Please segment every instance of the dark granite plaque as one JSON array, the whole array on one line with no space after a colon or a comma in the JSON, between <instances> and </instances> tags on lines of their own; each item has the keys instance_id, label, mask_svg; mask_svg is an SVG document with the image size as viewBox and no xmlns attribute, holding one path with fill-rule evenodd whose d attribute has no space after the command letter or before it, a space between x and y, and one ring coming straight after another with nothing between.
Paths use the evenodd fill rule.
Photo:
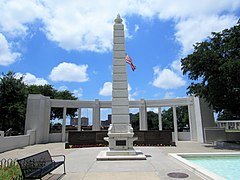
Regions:
<instances>
[{"instance_id":1,"label":"dark granite plaque","mask_svg":"<svg viewBox=\"0 0 240 180\"><path fill-rule=\"evenodd\" d=\"M126 140L116 140L116 146L126 146Z\"/></svg>"}]
</instances>

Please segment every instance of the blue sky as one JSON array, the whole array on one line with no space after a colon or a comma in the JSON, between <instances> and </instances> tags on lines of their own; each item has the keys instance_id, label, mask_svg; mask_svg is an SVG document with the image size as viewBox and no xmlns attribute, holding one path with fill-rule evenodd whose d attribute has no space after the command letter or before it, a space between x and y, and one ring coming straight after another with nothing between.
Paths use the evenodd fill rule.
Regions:
<instances>
[{"instance_id":1,"label":"blue sky","mask_svg":"<svg viewBox=\"0 0 240 180\"><path fill-rule=\"evenodd\" d=\"M232 0L204 0L200 1L182 0L165 1L161 0L123 0L119 1L101 0L86 1L82 0L69 0L65 1L53 0L49 1L39 0L0 0L0 72L7 73L10 69L19 75L23 75L25 84L51 84L58 90L69 90L81 100L111 100L112 62L112 41L113 23L118 12L124 20L126 41L125 42L126 50L132 59L137 68L134 72L127 66L130 99L161 99L181 97L186 97L186 89L190 82L187 77L182 75L180 63L181 58L192 52L193 43L202 41L214 31L220 31L236 24L240 14L240 1Z\"/></svg>"}]
</instances>

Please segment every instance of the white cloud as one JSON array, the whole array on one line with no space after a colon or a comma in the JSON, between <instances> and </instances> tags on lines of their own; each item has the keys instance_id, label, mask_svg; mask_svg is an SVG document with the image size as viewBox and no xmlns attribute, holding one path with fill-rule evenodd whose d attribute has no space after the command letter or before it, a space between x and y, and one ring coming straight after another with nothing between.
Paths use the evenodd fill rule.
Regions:
<instances>
[{"instance_id":1,"label":"white cloud","mask_svg":"<svg viewBox=\"0 0 240 180\"><path fill-rule=\"evenodd\" d=\"M73 90L73 94L76 98L77 96L79 100L83 95L83 90L84 89L80 88L78 89Z\"/></svg>"},{"instance_id":2,"label":"white cloud","mask_svg":"<svg viewBox=\"0 0 240 180\"><path fill-rule=\"evenodd\" d=\"M99 92L99 95L106 96L112 96L112 82L105 82ZM128 90L129 100L134 100L134 96L137 96L138 94L138 92L137 91L133 93L130 93L130 92L132 89L129 83L128 86Z\"/></svg>"},{"instance_id":3,"label":"white cloud","mask_svg":"<svg viewBox=\"0 0 240 180\"><path fill-rule=\"evenodd\" d=\"M138 91L136 91L132 93L129 91L128 94L129 98L128 96L129 100L135 100L135 98L133 97L138 96L139 92L138 94Z\"/></svg>"},{"instance_id":4,"label":"white cloud","mask_svg":"<svg viewBox=\"0 0 240 180\"><path fill-rule=\"evenodd\" d=\"M68 87L66 86L60 86L58 89L58 91L63 91L68 90Z\"/></svg>"},{"instance_id":5,"label":"white cloud","mask_svg":"<svg viewBox=\"0 0 240 180\"><path fill-rule=\"evenodd\" d=\"M139 92L138 91L132 92L131 91L132 89L129 83L128 86L128 96L129 100L135 100L135 98L133 97L138 96Z\"/></svg>"},{"instance_id":6,"label":"white cloud","mask_svg":"<svg viewBox=\"0 0 240 180\"><path fill-rule=\"evenodd\" d=\"M116 11L111 7L117 7L113 4L116 2L110 2L110 1L103 3L100 1L95 1L90 3L86 1L79 1L71 0L67 2L63 1L50 1L46 2L47 7L48 5L50 17L44 19L45 25L45 31L49 39L58 43L60 47L69 50L75 49L76 50L85 50L99 52L104 52L112 49L112 35L111 37L113 19L116 15Z\"/></svg>"},{"instance_id":7,"label":"white cloud","mask_svg":"<svg viewBox=\"0 0 240 180\"><path fill-rule=\"evenodd\" d=\"M179 74L182 74L181 65L181 64L180 60L176 60L171 63L171 68L176 72Z\"/></svg>"},{"instance_id":8,"label":"white cloud","mask_svg":"<svg viewBox=\"0 0 240 180\"><path fill-rule=\"evenodd\" d=\"M22 36L27 34L29 29L28 25L33 22L37 19L46 18L47 13L45 7L39 2L41 1L26 0L22 1L16 0L10 0L12 1L6 0L4 0L0 2L0 15L1 19L0 22L0 26L1 30L8 33L12 36Z\"/></svg>"},{"instance_id":9,"label":"white cloud","mask_svg":"<svg viewBox=\"0 0 240 180\"><path fill-rule=\"evenodd\" d=\"M139 108L129 108L129 113L135 114L139 113Z\"/></svg>"},{"instance_id":10,"label":"white cloud","mask_svg":"<svg viewBox=\"0 0 240 180\"><path fill-rule=\"evenodd\" d=\"M139 29L139 25L135 24L135 27L134 32L137 32Z\"/></svg>"},{"instance_id":11,"label":"white cloud","mask_svg":"<svg viewBox=\"0 0 240 180\"><path fill-rule=\"evenodd\" d=\"M72 91L73 95L79 99L83 96L83 89L81 88L77 89L75 89ZM67 86L60 86L58 89L58 91L63 91L68 90L69 91Z\"/></svg>"},{"instance_id":12,"label":"white cloud","mask_svg":"<svg viewBox=\"0 0 240 180\"><path fill-rule=\"evenodd\" d=\"M232 12L236 10L240 7L240 3L234 0L224 1L226 0L214 0L208 1L210 0L195 1L187 0L177 1L179 0L171 1L161 1L155 0L155 4L152 5L156 8L152 7L152 9L155 9L155 13L157 11L160 19L166 19L175 18L176 20L180 20L191 17L198 17L204 15L206 16L206 18L210 15L215 14L219 14L223 12L225 13Z\"/></svg>"},{"instance_id":13,"label":"white cloud","mask_svg":"<svg viewBox=\"0 0 240 180\"><path fill-rule=\"evenodd\" d=\"M16 77L19 78L22 76L23 76L23 82L28 85L44 85L49 84L46 80L42 78L38 78L34 75L30 73L23 74L21 73L16 73Z\"/></svg>"},{"instance_id":14,"label":"white cloud","mask_svg":"<svg viewBox=\"0 0 240 180\"><path fill-rule=\"evenodd\" d=\"M15 62L21 55L21 54L16 52L12 52L11 48L5 37L1 32L0 34L0 65L5 66L7 66Z\"/></svg>"},{"instance_id":15,"label":"white cloud","mask_svg":"<svg viewBox=\"0 0 240 180\"><path fill-rule=\"evenodd\" d=\"M240 1L231 0L227 1L223 0L207 0L197 1L185 0L179 1L175 0L171 1L147 0L145 1L136 1L130 4L130 9L140 15L144 17L153 18L157 15L160 20L174 20L175 24L175 37L182 47L181 55L185 55L193 50L193 46L196 42L201 41L208 36L212 32L216 31L220 31L225 28L228 28L236 24L238 17L233 13L240 9Z\"/></svg>"},{"instance_id":16,"label":"white cloud","mask_svg":"<svg viewBox=\"0 0 240 180\"><path fill-rule=\"evenodd\" d=\"M129 83L128 85L128 91L131 91L132 89Z\"/></svg>"},{"instance_id":17,"label":"white cloud","mask_svg":"<svg viewBox=\"0 0 240 180\"><path fill-rule=\"evenodd\" d=\"M175 97L175 96L174 92L166 92L164 96L164 99L170 99Z\"/></svg>"},{"instance_id":18,"label":"white cloud","mask_svg":"<svg viewBox=\"0 0 240 180\"><path fill-rule=\"evenodd\" d=\"M148 113L149 111L153 111L154 113L158 113L158 108L147 108Z\"/></svg>"},{"instance_id":19,"label":"white cloud","mask_svg":"<svg viewBox=\"0 0 240 180\"><path fill-rule=\"evenodd\" d=\"M103 96L111 96L112 94L112 83L110 82L105 82L102 88L100 89L99 94Z\"/></svg>"},{"instance_id":20,"label":"white cloud","mask_svg":"<svg viewBox=\"0 0 240 180\"><path fill-rule=\"evenodd\" d=\"M195 42L200 42L207 38L209 36L210 36L211 32L218 32L226 28L233 26L237 21L237 17L231 15L227 16L226 15L220 16L212 15L214 16L209 16L205 17L205 16L191 18L184 20L180 21L176 26L176 34L175 32L176 39L182 46L182 55L186 55L191 52L193 48L193 44L197 43Z\"/></svg>"},{"instance_id":21,"label":"white cloud","mask_svg":"<svg viewBox=\"0 0 240 180\"><path fill-rule=\"evenodd\" d=\"M180 1L174 0L170 1L156 0L145 0L137 1L123 0L119 1L105 0L107 1L93 0L90 2L82 0L77 0L60 1L56 0L46 1L39 1L25 0L24 2L17 0L2 0L0 3L0 31L20 37L29 33L30 25L39 19L44 26L40 27L47 36L49 40L56 42L59 46L67 50L85 50L99 52L104 52L112 49L112 30L113 20L118 12L123 17L134 15L139 15L144 18L152 19L157 17L161 20L174 20L176 33L175 32L176 39L182 46L183 54L191 50L194 43L203 39L213 31L218 31L231 26L235 23L237 18L234 14L240 7L240 1L232 0L206 0L198 1L184 0ZM132 37L128 32L126 26L126 36ZM140 27L135 24L135 32Z\"/></svg>"},{"instance_id":22,"label":"white cloud","mask_svg":"<svg viewBox=\"0 0 240 180\"><path fill-rule=\"evenodd\" d=\"M87 71L88 65L78 65L71 63L64 62L58 65L58 66L53 68L49 76L49 78L53 81L59 81L76 82L85 82L89 80L88 75L86 71Z\"/></svg>"},{"instance_id":23,"label":"white cloud","mask_svg":"<svg viewBox=\"0 0 240 180\"><path fill-rule=\"evenodd\" d=\"M152 83L153 86L164 89L174 89L185 85L187 83L181 78L183 77L178 76L176 73L169 69L164 69L161 71L159 67L155 67L153 68L154 72L154 79Z\"/></svg>"}]
</instances>

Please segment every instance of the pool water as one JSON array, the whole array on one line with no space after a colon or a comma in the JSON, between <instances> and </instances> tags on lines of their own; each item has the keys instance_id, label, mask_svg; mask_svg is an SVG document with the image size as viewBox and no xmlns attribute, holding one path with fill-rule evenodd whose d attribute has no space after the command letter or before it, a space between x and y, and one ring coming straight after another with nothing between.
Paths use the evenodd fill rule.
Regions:
<instances>
[{"instance_id":1,"label":"pool water","mask_svg":"<svg viewBox=\"0 0 240 180\"><path fill-rule=\"evenodd\" d=\"M223 177L228 180L240 180L240 156L223 156L225 155L219 156L212 156L208 155L210 156L202 156L188 157L184 157L184 159L186 159L191 162L204 168L218 175Z\"/></svg>"}]
</instances>

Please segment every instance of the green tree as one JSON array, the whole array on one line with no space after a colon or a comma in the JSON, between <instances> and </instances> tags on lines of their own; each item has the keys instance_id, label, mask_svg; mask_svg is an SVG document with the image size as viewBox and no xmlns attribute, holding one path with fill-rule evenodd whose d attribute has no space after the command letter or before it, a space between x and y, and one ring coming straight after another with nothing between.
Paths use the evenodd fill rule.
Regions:
<instances>
[{"instance_id":1,"label":"green tree","mask_svg":"<svg viewBox=\"0 0 240 180\"><path fill-rule=\"evenodd\" d=\"M58 91L55 89L54 89L52 85L46 84L48 85L28 85L27 88L29 94L42 94L42 95L50 97L52 99L72 100L77 100L77 96L76 98L70 91L66 90L62 91ZM52 108L51 113L51 119L60 118L60 120L63 116L63 109L61 108ZM67 111L67 115L71 116L69 117L74 117L77 110L76 108L74 109L68 108Z\"/></svg>"},{"instance_id":2,"label":"green tree","mask_svg":"<svg viewBox=\"0 0 240 180\"><path fill-rule=\"evenodd\" d=\"M56 99L75 100L77 99L72 93L67 90L63 91L58 91L54 89L52 85L25 85L23 81L23 77L17 78L14 72L9 71L7 74L2 73L2 75L0 78L0 130L6 131L10 128L19 133L23 133L24 131L25 120L26 108L27 98L28 94L41 94L45 96L49 96L52 99ZM60 108L53 108L51 115L54 118L61 118L64 111ZM77 109L69 108L67 110L67 115L74 117Z\"/></svg>"},{"instance_id":3,"label":"green tree","mask_svg":"<svg viewBox=\"0 0 240 180\"><path fill-rule=\"evenodd\" d=\"M11 128L15 131L22 133L23 133L24 129L25 118L26 106L27 93L26 88L22 80L24 78L20 77L19 79L16 78L15 73L14 73L10 71L6 74L2 73L2 75L0 78L0 129L4 131L9 130L7 129Z\"/></svg>"},{"instance_id":4,"label":"green tree","mask_svg":"<svg viewBox=\"0 0 240 180\"><path fill-rule=\"evenodd\" d=\"M170 108L166 110L164 109L162 112L162 124L163 130L173 130L173 113L172 108Z\"/></svg>"},{"instance_id":5,"label":"green tree","mask_svg":"<svg viewBox=\"0 0 240 180\"><path fill-rule=\"evenodd\" d=\"M179 131L183 130L183 128L188 127L189 127L189 121L188 110L187 106L178 106L180 107L176 107L177 119L178 127ZM172 108L170 108L166 110L164 109L162 112L162 120L163 130L173 130L173 112ZM151 130L158 130L159 128L159 123L158 114L153 112L154 111L148 111L147 113L148 129ZM137 114L130 114L130 121L134 130L139 130L139 113L135 113Z\"/></svg>"},{"instance_id":6,"label":"green tree","mask_svg":"<svg viewBox=\"0 0 240 180\"><path fill-rule=\"evenodd\" d=\"M226 110L223 111L219 113L218 112L217 120L239 120L239 117L235 116L232 116L234 115L230 112Z\"/></svg>"},{"instance_id":7,"label":"green tree","mask_svg":"<svg viewBox=\"0 0 240 180\"><path fill-rule=\"evenodd\" d=\"M29 94L42 94L42 95L50 97L52 99L54 99L56 95L57 91L58 90L54 89L52 85L47 84L45 85L28 85L27 88Z\"/></svg>"},{"instance_id":8,"label":"green tree","mask_svg":"<svg viewBox=\"0 0 240 180\"><path fill-rule=\"evenodd\" d=\"M236 25L229 29L226 29L221 32L213 32L211 37L210 37L205 41L194 45L194 52L181 60L182 66L183 74L188 74L188 78L193 81L188 88L188 94L193 94L197 96L202 97L213 107L216 112L220 112L227 111L232 113L232 116L240 118L240 24L239 21Z\"/></svg>"},{"instance_id":9,"label":"green tree","mask_svg":"<svg viewBox=\"0 0 240 180\"><path fill-rule=\"evenodd\" d=\"M77 100L77 97L74 96L73 93L69 92L71 91L65 90L63 91L57 91L54 96L54 99L61 99L65 100L63 99L68 100Z\"/></svg>"},{"instance_id":10,"label":"green tree","mask_svg":"<svg viewBox=\"0 0 240 180\"><path fill-rule=\"evenodd\" d=\"M187 106L179 106L175 108L177 109L176 110L177 118L178 131L182 131L185 127L189 127L189 123L188 108ZM166 110L163 110L162 113L163 130L172 130L174 129L173 122L173 110L174 109L170 108Z\"/></svg>"},{"instance_id":11,"label":"green tree","mask_svg":"<svg viewBox=\"0 0 240 180\"><path fill-rule=\"evenodd\" d=\"M157 114L152 111L148 111L147 114L148 129L151 130L156 130L160 129L158 127L158 114ZM139 113L133 114L130 113L130 122L134 130L139 130Z\"/></svg>"},{"instance_id":12,"label":"green tree","mask_svg":"<svg viewBox=\"0 0 240 180\"><path fill-rule=\"evenodd\" d=\"M54 99L71 100L77 100L77 96L76 98L70 91L66 90L62 91L56 91L54 95ZM63 116L63 109L61 108L52 108L51 113L51 119L60 118L64 117ZM66 114L67 115L71 117L71 118L75 117L77 110L76 108L68 108Z\"/></svg>"},{"instance_id":13,"label":"green tree","mask_svg":"<svg viewBox=\"0 0 240 180\"><path fill-rule=\"evenodd\" d=\"M176 106L177 120L179 129L181 130L186 127L189 127L189 122L188 107L186 106L178 106L177 108Z\"/></svg>"},{"instance_id":14,"label":"green tree","mask_svg":"<svg viewBox=\"0 0 240 180\"><path fill-rule=\"evenodd\" d=\"M148 130L159 130L159 125L158 114L153 112L154 111L148 111L147 114Z\"/></svg>"},{"instance_id":15,"label":"green tree","mask_svg":"<svg viewBox=\"0 0 240 180\"><path fill-rule=\"evenodd\" d=\"M139 130L139 113L134 114L130 113L130 122L134 130Z\"/></svg>"}]
</instances>

